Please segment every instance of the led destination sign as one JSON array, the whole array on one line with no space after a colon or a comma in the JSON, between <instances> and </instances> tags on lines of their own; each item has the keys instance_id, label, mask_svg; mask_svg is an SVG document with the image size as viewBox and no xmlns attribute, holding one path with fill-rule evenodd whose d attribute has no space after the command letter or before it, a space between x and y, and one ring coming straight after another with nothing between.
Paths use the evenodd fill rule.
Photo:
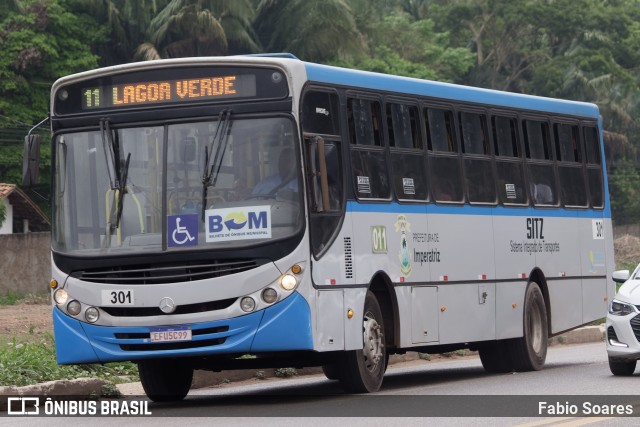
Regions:
<instances>
[{"instance_id":1,"label":"led destination sign","mask_svg":"<svg viewBox=\"0 0 640 427\"><path fill-rule=\"evenodd\" d=\"M54 110L56 115L76 114L110 110L123 110L216 102L282 99L288 97L288 86L282 71L270 68L215 66L202 66L198 67L156 68L139 69L125 73L121 72L87 79L57 88L54 100Z\"/></svg>"},{"instance_id":2,"label":"led destination sign","mask_svg":"<svg viewBox=\"0 0 640 427\"><path fill-rule=\"evenodd\" d=\"M227 98L236 97L243 98L256 96L255 75L229 75L227 76L145 82L138 82L102 87L86 88L82 90L82 108L87 109L126 106L132 106L146 104L184 102L217 98Z\"/></svg>"}]
</instances>

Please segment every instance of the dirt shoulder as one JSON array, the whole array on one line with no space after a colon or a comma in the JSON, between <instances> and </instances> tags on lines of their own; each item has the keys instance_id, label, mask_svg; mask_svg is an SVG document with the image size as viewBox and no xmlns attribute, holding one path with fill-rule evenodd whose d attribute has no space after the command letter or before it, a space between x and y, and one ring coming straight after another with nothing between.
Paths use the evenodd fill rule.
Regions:
<instances>
[{"instance_id":1,"label":"dirt shoulder","mask_svg":"<svg viewBox=\"0 0 640 427\"><path fill-rule=\"evenodd\" d=\"M53 335L53 325L51 312L52 308L50 304L38 303L20 303L22 304L0 306L0 346L11 341L15 338L17 342L46 340L49 335Z\"/></svg>"}]
</instances>

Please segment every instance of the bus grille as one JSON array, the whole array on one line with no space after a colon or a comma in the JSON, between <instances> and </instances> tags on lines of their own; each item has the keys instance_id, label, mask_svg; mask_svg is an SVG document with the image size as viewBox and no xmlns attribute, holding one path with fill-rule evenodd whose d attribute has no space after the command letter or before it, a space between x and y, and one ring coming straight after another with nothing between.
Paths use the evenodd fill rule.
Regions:
<instances>
[{"instance_id":1,"label":"bus grille","mask_svg":"<svg viewBox=\"0 0 640 427\"><path fill-rule=\"evenodd\" d=\"M198 341L188 341L169 343L139 344L120 344L119 347L124 351L148 351L171 350L177 350L212 346L224 344L227 338L216 338L218 339L213 339Z\"/></svg>"},{"instance_id":2,"label":"bus grille","mask_svg":"<svg viewBox=\"0 0 640 427\"><path fill-rule=\"evenodd\" d=\"M87 282L122 285L155 284L178 283L220 277L253 269L265 263L266 261L251 259L243 260L219 260L207 262L198 261L177 263L151 264L124 266L114 266L109 268L85 270L72 273L73 277Z\"/></svg>"},{"instance_id":3,"label":"bus grille","mask_svg":"<svg viewBox=\"0 0 640 427\"><path fill-rule=\"evenodd\" d=\"M166 313L162 312L159 307L147 307L105 306L100 308L110 315L116 317L141 317L166 315ZM222 300L203 302L199 303L180 305L177 306L175 311L171 315L187 314L219 310L223 310L231 306L237 299L235 298Z\"/></svg>"},{"instance_id":4,"label":"bus grille","mask_svg":"<svg viewBox=\"0 0 640 427\"><path fill-rule=\"evenodd\" d=\"M640 315L638 315L633 318L630 321L631 326L635 336L638 341L640 342Z\"/></svg>"}]
</instances>

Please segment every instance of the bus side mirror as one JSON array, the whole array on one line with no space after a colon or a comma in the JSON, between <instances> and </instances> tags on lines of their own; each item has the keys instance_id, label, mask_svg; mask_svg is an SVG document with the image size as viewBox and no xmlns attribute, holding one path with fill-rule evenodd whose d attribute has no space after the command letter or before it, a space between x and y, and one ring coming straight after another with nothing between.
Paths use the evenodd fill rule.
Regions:
<instances>
[{"instance_id":1,"label":"bus side mirror","mask_svg":"<svg viewBox=\"0 0 640 427\"><path fill-rule=\"evenodd\" d=\"M26 187L31 187L37 183L39 176L40 150L40 146L42 139L40 135L34 134L30 134L25 137L23 156L23 172L22 185Z\"/></svg>"}]
</instances>

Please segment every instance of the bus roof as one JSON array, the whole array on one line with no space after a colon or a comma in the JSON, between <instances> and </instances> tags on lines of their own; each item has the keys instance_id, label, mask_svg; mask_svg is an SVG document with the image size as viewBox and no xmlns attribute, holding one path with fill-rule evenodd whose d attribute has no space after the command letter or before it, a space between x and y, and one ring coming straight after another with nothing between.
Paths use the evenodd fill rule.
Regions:
<instances>
[{"instance_id":1,"label":"bus roof","mask_svg":"<svg viewBox=\"0 0 640 427\"><path fill-rule=\"evenodd\" d=\"M336 67L311 63L305 63L308 80L323 83L339 85L350 87L388 91L437 98L444 100L456 100L500 107L505 107L572 115L597 119L599 115L598 108L595 104L534 96L467 86L439 82Z\"/></svg>"},{"instance_id":2,"label":"bus roof","mask_svg":"<svg viewBox=\"0 0 640 427\"><path fill-rule=\"evenodd\" d=\"M292 71L299 66L305 67L307 81L357 88L386 91L410 95L424 96L436 99L476 103L487 106L514 108L533 111L550 112L594 119L600 118L598 108L595 104L534 96L433 81L344 68L305 62L288 53L276 53L217 57L202 57L166 59L116 65L104 68L91 70L64 77L55 82L52 88L52 103L55 90L62 85L75 81L115 73L139 70L151 67L169 67L183 65L197 65L219 63L226 64L237 63L273 65L277 64Z\"/></svg>"}]
</instances>

